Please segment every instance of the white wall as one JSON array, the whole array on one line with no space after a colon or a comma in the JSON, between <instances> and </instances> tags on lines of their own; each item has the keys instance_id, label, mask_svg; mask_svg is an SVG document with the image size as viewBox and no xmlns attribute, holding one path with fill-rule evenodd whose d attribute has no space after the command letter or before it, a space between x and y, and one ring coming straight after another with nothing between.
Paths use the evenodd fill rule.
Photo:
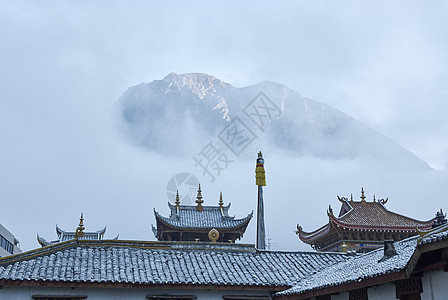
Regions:
<instances>
[{"instance_id":1,"label":"white wall","mask_svg":"<svg viewBox=\"0 0 448 300\"><path fill-rule=\"evenodd\" d=\"M429 272L425 272L422 280L423 288L423 292L421 295L421 300L443 300L448 299L448 273L440 270L436 270Z\"/></svg>"},{"instance_id":2,"label":"white wall","mask_svg":"<svg viewBox=\"0 0 448 300\"><path fill-rule=\"evenodd\" d=\"M198 297L198 299L221 300L223 295L259 295L270 296L270 292L250 291L246 292L238 291L206 290L161 290L141 288L131 289L133 288L98 288L94 289L90 288L56 288L34 287L3 286L0 290L0 300L18 300L31 299L31 296L39 294L50 295L86 295L88 296L87 300L116 300L121 299L138 300L146 300L146 295L177 295L194 295Z\"/></svg>"},{"instance_id":3,"label":"white wall","mask_svg":"<svg viewBox=\"0 0 448 300\"><path fill-rule=\"evenodd\" d=\"M367 290L369 300L395 300L396 298L396 289L395 284L389 283L385 284L384 284L377 286L372 287Z\"/></svg>"}]
</instances>

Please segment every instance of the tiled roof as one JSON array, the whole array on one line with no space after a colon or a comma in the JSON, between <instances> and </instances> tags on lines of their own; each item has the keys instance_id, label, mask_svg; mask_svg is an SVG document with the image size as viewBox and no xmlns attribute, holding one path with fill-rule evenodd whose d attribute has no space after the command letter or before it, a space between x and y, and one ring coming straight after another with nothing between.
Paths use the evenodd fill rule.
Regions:
<instances>
[{"instance_id":1,"label":"tiled roof","mask_svg":"<svg viewBox=\"0 0 448 300\"><path fill-rule=\"evenodd\" d=\"M299 294L318 289L355 282L360 282L366 279L393 272L397 272L403 270L412 256L417 245L417 237L413 237L408 239L395 243L395 247L398 255L393 256L386 260L378 262L384 255L384 250L381 248L359 256L355 256L348 260L329 266L322 271L307 277L298 282L296 286L283 292L277 293L277 296L286 295Z\"/></svg>"},{"instance_id":2,"label":"tiled roof","mask_svg":"<svg viewBox=\"0 0 448 300\"><path fill-rule=\"evenodd\" d=\"M331 223L341 228L358 230L397 231L401 231L416 232L416 227L422 230L426 230L430 229L434 221L434 218L427 221L419 221L390 211L380 202L374 202L348 201L346 200L342 203L346 210L343 214L338 217L334 216L331 210L329 212L329 223L312 232L306 232L300 229L297 232L301 240L305 242L317 239L327 234L330 230L330 225Z\"/></svg>"},{"instance_id":3,"label":"tiled roof","mask_svg":"<svg viewBox=\"0 0 448 300\"><path fill-rule=\"evenodd\" d=\"M333 215L330 215L330 218L337 223L348 228L356 227L357 228L391 228L415 231L416 226L423 229L430 229L435 218L427 221L419 221L387 210L381 202L371 202L351 201L347 203L353 208L343 215L337 218Z\"/></svg>"},{"instance_id":4,"label":"tiled roof","mask_svg":"<svg viewBox=\"0 0 448 300\"><path fill-rule=\"evenodd\" d=\"M276 296L281 296L303 294L315 290L341 285L359 282L382 275L404 271L408 266L410 261L419 245L437 242L448 239L448 224L431 231L422 237L416 236L394 243L397 254L386 259L382 260L384 256L384 249L381 248L359 256L355 256L349 259L327 267L321 271L302 279L294 287L282 292L277 293Z\"/></svg>"},{"instance_id":5,"label":"tiled roof","mask_svg":"<svg viewBox=\"0 0 448 300\"><path fill-rule=\"evenodd\" d=\"M106 231L106 226L102 229L94 232L84 232L84 236L79 238L81 239L92 240L98 240L102 239ZM71 240L76 238L76 232L65 231L56 226L56 231L58 235L59 239L59 243L60 242Z\"/></svg>"},{"instance_id":6,"label":"tiled roof","mask_svg":"<svg viewBox=\"0 0 448 300\"><path fill-rule=\"evenodd\" d=\"M158 212L154 211L156 219L158 219L170 226L177 228L184 228L227 229L238 227L248 223L253 216L253 212L244 218L240 219L236 219L233 217L229 216L228 211L231 205L223 206L222 210L217 206L203 206L203 211L197 211L195 206L180 205L178 208L168 202L171 212L169 217L161 216Z\"/></svg>"},{"instance_id":7,"label":"tiled roof","mask_svg":"<svg viewBox=\"0 0 448 300\"><path fill-rule=\"evenodd\" d=\"M60 228L56 225L56 232L58 236L58 239L53 241L48 242L47 240L41 237L37 234L37 239L39 243L43 246L47 246L66 241L72 240L76 238L76 232L65 231ZM102 229L94 232L82 232L85 234L81 237L79 237L79 239L86 240L102 240L104 235L106 231L106 226ZM118 239L118 236L114 239Z\"/></svg>"},{"instance_id":8,"label":"tiled roof","mask_svg":"<svg viewBox=\"0 0 448 300\"><path fill-rule=\"evenodd\" d=\"M284 287L292 286L302 278L328 266L347 259L346 255L331 253L302 252L258 251L251 245L222 243L154 242L145 242L106 240L98 241L72 240L6 258L0 259L0 282L21 280L23 285L30 281L46 282L50 284L61 283L82 283L156 285L184 284L195 285L232 285Z\"/></svg>"}]
</instances>

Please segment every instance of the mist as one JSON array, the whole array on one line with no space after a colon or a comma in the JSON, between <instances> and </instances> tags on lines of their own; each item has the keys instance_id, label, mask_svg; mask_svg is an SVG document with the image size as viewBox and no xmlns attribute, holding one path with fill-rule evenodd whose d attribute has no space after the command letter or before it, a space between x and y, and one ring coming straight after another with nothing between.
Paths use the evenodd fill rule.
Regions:
<instances>
[{"instance_id":1,"label":"mist","mask_svg":"<svg viewBox=\"0 0 448 300\"><path fill-rule=\"evenodd\" d=\"M195 6L181 2L117 1L38 1L0 1L0 7L0 167L0 222L20 240L22 251L37 248L36 233L48 240L56 239L55 224L65 230L75 230L83 211L87 231L96 231L107 225L106 238L155 240L150 227L154 222L153 207L163 215L168 215L166 187L171 177L182 172L193 174L202 183L205 205L217 203L222 190L225 203L232 202L230 212L240 219L256 208L256 187L254 181L255 158L258 151L263 151L266 162L265 219L272 249L312 249L299 241L294 232L298 223L308 232L326 224L328 204L337 211L340 205L335 195L358 198L363 186L367 197L389 198L386 208L420 220L432 218L437 210L445 208L448 148L447 131L447 44L446 3L437 2L429 4L412 1L351 2L281 3L258 2L217 4L199 1ZM205 72L239 87L270 80L284 84L309 98L329 104L394 140L429 164L433 170L413 170L388 168L388 161L381 162L355 159L320 159L310 156L294 156L274 145L257 140L213 182L196 167L191 153L196 154L209 142L208 138L180 138L179 143L190 148L192 152L176 156L152 152L132 142L119 130L113 108L124 91L137 84L162 78L170 73ZM253 243L255 238L253 219L241 242Z\"/></svg>"}]
</instances>

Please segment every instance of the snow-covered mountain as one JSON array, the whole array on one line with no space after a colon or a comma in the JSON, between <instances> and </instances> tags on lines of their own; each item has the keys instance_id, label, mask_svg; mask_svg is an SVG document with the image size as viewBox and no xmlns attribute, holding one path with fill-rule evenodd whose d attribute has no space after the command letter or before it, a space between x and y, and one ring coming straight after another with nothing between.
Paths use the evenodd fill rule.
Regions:
<instances>
[{"instance_id":1,"label":"snow-covered mountain","mask_svg":"<svg viewBox=\"0 0 448 300\"><path fill-rule=\"evenodd\" d=\"M270 147L285 151L290 155L311 156L327 159L366 159L417 169L429 168L427 164L395 142L346 114L328 105L309 99L281 84L268 81L242 88L237 88L214 77L204 74L179 74L171 73L163 79L137 85L129 88L119 99L118 106L123 125L122 130L133 142L150 150L173 155L198 153L208 142L214 140L220 142L222 147L226 146L237 156L244 154L241 148L247 146L256 146L253 148Z\"/></svg>"}]
</instances>

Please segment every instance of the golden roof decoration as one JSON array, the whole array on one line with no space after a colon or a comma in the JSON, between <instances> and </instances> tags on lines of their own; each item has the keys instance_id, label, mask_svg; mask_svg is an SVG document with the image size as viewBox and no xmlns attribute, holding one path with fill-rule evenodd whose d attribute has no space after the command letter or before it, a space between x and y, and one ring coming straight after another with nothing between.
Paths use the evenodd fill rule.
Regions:
<instances>
[{"instance_id":1,"label":"golden roof decoration","mask_svg":"<svg viewBox=\"0 0 448 300\"><path fill-rule=\"evenodd\" d=\"M209 239L214 243L219 239L219 232L215 229L214 228L210 230L208 234Z\"/></svg>"},{"instance_id":2,"label":"golden roof decoration","mask_svg":"<svg viewBox=\"0 0 448 300\"><path fill-rule=\"evenodd\" d=\"M177 208L178 207L180 206L180 199L179 194L177 189L176 198L175 204Z\"/></svg>"},{"instance_id":3,"label":"golden roof decoration","mask_svg":"<svg viewBox=\"0 0 448 300\"><path fill-rule=\"evenodd\" d=\"M80 221L77 229L76 230L75 235L76 239L80 238L81 236L81 239L84 235L84 230L85 228L83 222L84 218L83 220L83 213L81 213Z\"/></svg>"},{"instance_id":4,"label":"golden roof decoration","mask_svg":"<svg viewBox=\"0 0 448 300\"><path fill-rule=\"evenodd\" d=\"M202 212L203 210L203 208L202 203L205 201L201 199L204 197L202 197L202 193L200 183L199 185L197 195L197 200L195 201L197 204L196 210Z\"/></svg>"}]
</instances>

